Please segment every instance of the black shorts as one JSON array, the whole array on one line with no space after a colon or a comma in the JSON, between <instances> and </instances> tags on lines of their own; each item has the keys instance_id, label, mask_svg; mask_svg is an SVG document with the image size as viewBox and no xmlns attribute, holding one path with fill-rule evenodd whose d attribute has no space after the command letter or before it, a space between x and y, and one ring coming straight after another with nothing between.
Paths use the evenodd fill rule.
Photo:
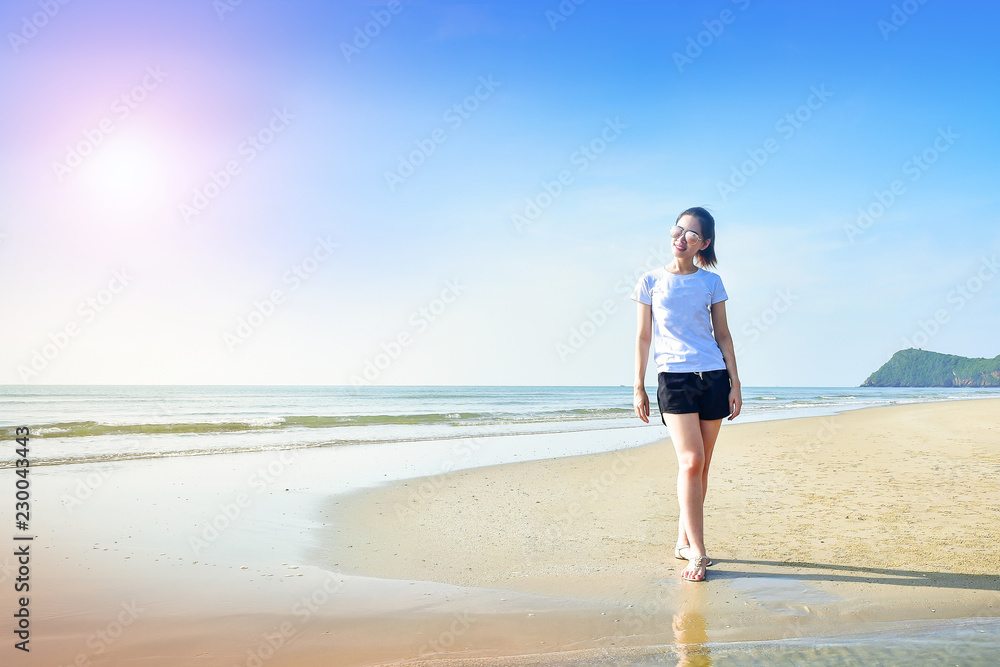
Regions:
<instances>
[{"instance_id":1,"label":"black shorts","mask_svg":"<svg viewBox=\"0 0 1000 667\"><path fill-rule=\"evenodd\" d=\"M731 387L728 370L723 369L710 371L673 373L667 372L658 372L657 404L661 413L661 421L666 425L662 413L682 414L691 413L698 413L701 420L713 420L725 418L730 415L729 396Z\"/></svg>"}]
</instances>

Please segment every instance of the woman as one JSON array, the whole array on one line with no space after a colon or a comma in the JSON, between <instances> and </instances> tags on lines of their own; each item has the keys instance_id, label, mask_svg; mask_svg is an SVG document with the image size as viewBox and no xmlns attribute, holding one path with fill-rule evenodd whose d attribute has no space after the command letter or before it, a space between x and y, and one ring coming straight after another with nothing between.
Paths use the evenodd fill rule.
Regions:
<instances>
[{"instance_id":1,"label":"woman","mask_svg":"<svg viewBox=\"0 0 1000 667\"><path fill-rule=\"evenodd\" d=\"M638 417L648 424L649 400L644 386L650 341L654 347L654 362L658 372L657 401L663 423L668 429L678 460L678 496L680 511L675 558L690 560L680 577L689 581L706 581L706 566L712 565L704 546L703 511L710 460L723 418L733 419L740 413L742 400L733 344L725 314L726 291L719 276L702 267L715 267L715 220L704 208L694 207L683 211L670 231L673 259L670 263L642 275L631 295L638 303L638 326L633 407Z\"/></svg>"}]
</instances>

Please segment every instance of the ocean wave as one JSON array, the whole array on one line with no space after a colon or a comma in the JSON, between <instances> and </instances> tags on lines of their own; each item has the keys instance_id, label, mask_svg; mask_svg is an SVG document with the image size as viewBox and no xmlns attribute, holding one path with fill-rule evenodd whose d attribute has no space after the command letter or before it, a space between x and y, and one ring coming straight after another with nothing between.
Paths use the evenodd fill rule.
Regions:
<instances>
[{"instance_id":1,"label":"ocean wave","mask_svg":"<svg viewBox=\"0 0 1000 667\"><path fill-rule=\"evenodd\" d=\"M32 428L32 437L51 438L120 435L133 435L219 433L228 433L253 430L274 429L282 427L282 422L278 420L253 419L244 421L224 422L139 423L84 421L43 424ZM13 429L5 429L12 434Z\"/></svg>"},{"instance_id":2,"label":"ocean wave","mask_svg":"<svg viewBox=\"0 0 1000 667\"><path fill-rule=\"evenodd\" d=\"M633 409L617 408L583 408L527 413L471 412L454 412L415 414L335 415L331 416L317 415L274 417L259 417L233 421L134 423L115 421L79 421L42 424L32 428L32 436L43 438L62 438L121 435L161 435L214 434L295 429L333 428L355 426L427 425L512 424L622 418L633 415ZM5 435L13 438L14 428L5 428Z\"/></svg>"}]
</instances>

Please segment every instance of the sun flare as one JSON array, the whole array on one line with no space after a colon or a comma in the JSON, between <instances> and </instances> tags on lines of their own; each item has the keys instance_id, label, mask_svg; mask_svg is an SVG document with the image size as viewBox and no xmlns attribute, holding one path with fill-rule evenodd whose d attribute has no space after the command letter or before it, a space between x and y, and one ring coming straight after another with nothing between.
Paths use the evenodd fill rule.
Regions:
<instances>
[{"instance_id":1,"label":"sun flare","mask_svg":"<svg viewBox=\"0 0 1000 667\"><path fill-rule=\"evenodd\" d=\"M165 153L156 142L138 138L120 136L109 138L90 155L80 169L80 183L97 206L107 213L117 212L131 215L150 212L163 205L168 172Z\"/></svg>"}]
</instances>

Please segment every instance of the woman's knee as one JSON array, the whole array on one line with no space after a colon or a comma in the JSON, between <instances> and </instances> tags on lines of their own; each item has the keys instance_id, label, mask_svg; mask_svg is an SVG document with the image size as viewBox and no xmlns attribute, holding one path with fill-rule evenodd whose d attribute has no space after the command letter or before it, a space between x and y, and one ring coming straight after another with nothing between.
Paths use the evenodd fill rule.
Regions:
<instances>
[{"instance_id":1,"label":"woman's knee","mask_svg":"<svg viewBox=\"0 0 1000 667\"><path fill-rule=\"evenodd\" d=\"M703 475L705 466L705 458L702 454L694 452L686 452L680 456L678 461L680 473L689 476L699 476Z\"/></svg>"}]
</instances>

